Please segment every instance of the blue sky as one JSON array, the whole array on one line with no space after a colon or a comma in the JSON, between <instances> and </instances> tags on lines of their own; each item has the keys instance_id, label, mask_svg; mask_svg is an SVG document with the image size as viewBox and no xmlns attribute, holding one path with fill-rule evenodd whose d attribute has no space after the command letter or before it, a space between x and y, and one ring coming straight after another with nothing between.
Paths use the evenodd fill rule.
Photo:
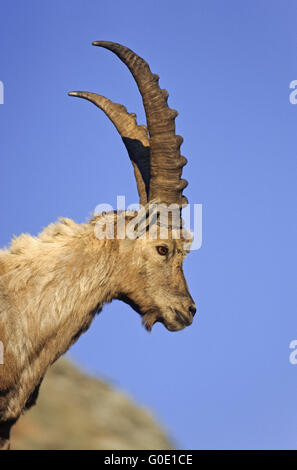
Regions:
<instances>
[{"instance_id":1,"label":"blue sky","mask_svg":"<svg viewBox=\"0 0 297 470\"><path fill-rule=\"evenodd\" d=\"M0 198L1 222L0 245L7 246L13 234L28 232L34 235L59 216L71 217L78 222L84 222L98 203L116 203L116 195L125 195L128 204L138 200L132 169L120 138L107 118L92 104L67 97L67 91L81 89L97 92L125 105L143 121L144 115L138 90L128 70L111 52L90 46L92 41L101 39L124 43L149 61L152 71L160 75L160 86L168 89L170 106L178 109L177 132L185 137L181 152L189 159L183 175L190 182L185 192L190 202L203 204L203 244L200 250L191 253L185 263L185 273L198 309L193 325L180 333L171 333L158 324L150 335L142 328L137 314L119 301L106 306L87 332L70 351L69 356L87 370L104 377L143 405L150 408L181 449L297 449L297 366L289 363L289 343L297 337L296 298L296 196L297 106L289 102L289 83L297 79L296 2L291 0L207 1L152 0L147 3L132 0L109 2L90 0L13 1L3 0L1 4L0 55L0 79L4 85L4 104L0 106L0 135L1 175Z\"/></svg>"}]
</instances>

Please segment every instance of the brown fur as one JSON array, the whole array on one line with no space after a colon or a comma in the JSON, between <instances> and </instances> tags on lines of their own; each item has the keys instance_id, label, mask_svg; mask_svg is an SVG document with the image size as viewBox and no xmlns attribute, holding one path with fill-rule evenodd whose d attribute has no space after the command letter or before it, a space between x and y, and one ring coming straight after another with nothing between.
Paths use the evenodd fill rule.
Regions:
<instances>
[{"instance_id":1,"label":"brown fur","mask_svg":"<svg viewBox=\"0 0 297 470\"><path fill-rule=\"evenodd\" d=\"M182 168L187 161L180 153L181 137L176 135L174 122L177 112L167 106L168 92L159 88L157 75L152 74L147 63L126 47L106 41L96 41L94 45L110 49L128 66L138 85L144 103L148 124L147 129L137 125L135 115L130 115L124 107L113 103L101 96L82 92L73 92L69 95L88 99L104 110L120 132L134 166L141 204L152 203L154 198L163 203L177 205L178 224L171 216L170 221L174 228L163 239L160 226L164 228L162 213L155 223L158 234L157 240L148 236L146 223L151 219L144 213L144 235L132 240L128 237L98 239L96 232L105 215L95 217L87 224L77 225L72 220L64 219L47 227L37 238L24 234L14 239L9 249L0 251L0 339L4 348L4 364L0 365L0 448L9 448L9 435L11 427L25 409L30 408L36 401L40 384L48 367L68 349L90 325L96 312L100 311L105 303L117 298L127 303L139 313L147 330L151 330L155 322L162 322L169 331L177 331L191 324L196 310L184 277L182 267L189 240L175 238L176 232L181 236L180 221L180 207L188 201L181 193L187 182L181 179ZM117 212L108 214L112 222L111 229L118 229ZM134 216L127 212L124 216L124 225L128 226Z\"/></svg>"},{"instance_id":2,"label":"brown fur","mask_svg":"<svg viewBox=\"0 0 297 470\"><path fill-rule=\"evenodd\" d=\"M61 219L58 223L50 225L37 238L26 234L13 239L10 248L0 251L0 338L4 347L4 364L0 366L0 436L4 448L8 448L9 440L6 423L14 423L23 411L35 402L40 384L48 367L69 348L90 325L96 312L100 311L105 303L115 299L120 299L129 304L141 315L144 324L149 331L156 321L160 321L171 331L182 329L193 321L187 307L193 304L182 270L182 263L185 256L184 240L114 239L98 240L93 232L100 215L86 224L78 225L69 219ZM160 256L155 247L165 243L169 249L169 256ZM125 224L132 218L125 215ZM1 432L1 424L6 430Z\"/></svg>"}]
</instances>

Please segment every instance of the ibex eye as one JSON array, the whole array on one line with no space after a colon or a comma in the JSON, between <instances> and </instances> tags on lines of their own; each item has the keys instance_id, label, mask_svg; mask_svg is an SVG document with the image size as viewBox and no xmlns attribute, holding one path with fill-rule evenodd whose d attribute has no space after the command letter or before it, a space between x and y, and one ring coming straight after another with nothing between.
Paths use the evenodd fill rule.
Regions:
<instances>
[{"instance_id":1,"label":"ibex eye","mask_svg":"<svg viewBox=\"0 0 297 470\"><path fill-rule=\"evenodd\" d=\"M164 246L158 246L156 247L158 254L159 252L159 255L163 256L167 255L169 251L168 247Z\"/></svg>"}]
</instances>

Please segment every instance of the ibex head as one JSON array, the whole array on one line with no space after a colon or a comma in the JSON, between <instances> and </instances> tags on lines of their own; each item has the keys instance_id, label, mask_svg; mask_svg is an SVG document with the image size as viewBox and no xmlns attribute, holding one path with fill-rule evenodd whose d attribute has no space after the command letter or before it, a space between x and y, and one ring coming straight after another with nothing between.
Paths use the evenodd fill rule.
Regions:
<instances>
[{"instance_id":1,"label":"ibex head","mask_svg":"<svg viewBox=\"0 0 297 470\"><path fill-rule=\"evenodd\" d=\"M191 324L196 310L194 302L189 292L183 272L182 264L186 253L180 240L157 240L137 239L129 246L124 247L126 260L128 253L127 278L122 279L120 299L132 306L136 311L142 315L142 321L149 332L156 322L162 322L169 331L178 331Z\"/></svg>"},{"instance_id":2,"label":"ibex head","mask_svg":"<svg viewBox=\"0 0 297 470\"><path fill-rule=\"evenodd\" d=\"M70 92L69 95L87 99L102 109L114 124L122 138L133 165L141 206L147 208L151 202L158 202L164 207L174 205L176 214L171 215L168 233L166 239L160 234L160 216L156 219L155 224L158 228L156 236L152 237L148 232L132 240L127 237L119 242L119 257L125 265L127 276L123 275L119 283L117 297L130 305L141 315L147 330L151 330L155 322L160 321L169 331L177 331L192 323L196 308L187 286L183 271L182 264L189 247L189 238L185 239L181 216L181 208L187 204L187 199L181 194L188 182L181 178L182 168L188 161L179 153L183 138L175 134L175 119L177 111L170 109L167 103L168 91L160 89L158 83L159 77L151 72L148 64L131 50L119 44L105 41L96 41L93 45L103 47L112 51L126 64L135 79L142 97L148 126L137 125L135 114L129 114L124 106L112 102L103 96L88 92ZM126 226L131 217L127 213L125 219Z\"/></svg>"}]
</instances>

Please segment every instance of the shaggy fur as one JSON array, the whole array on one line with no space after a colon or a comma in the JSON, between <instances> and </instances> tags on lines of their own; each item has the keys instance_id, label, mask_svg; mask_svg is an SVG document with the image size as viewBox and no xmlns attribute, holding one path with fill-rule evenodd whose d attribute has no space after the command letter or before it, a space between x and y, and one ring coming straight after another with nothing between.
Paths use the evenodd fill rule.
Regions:
<instances>
[{"instance_id":1,"label":"shaggy fur","mask_svg":"<svg viewBox=\"0 0 297 470\"><path fill-rule=\"evenodd\" d=\"M147 63L128 48L112 42L98 41L92 44L111 50L128 66L136 81L143 99L148 127L137 126L136 116L128 113L125 107L114 103L101 96L85 92L71 92L70 96L78 96L92 101L103 110L115 125L123 139L134 167L141 205L156 199L167 206L177 204L178 224L172 214L170 221L172 228L164 239L164 225L161 211L155 223L157 239L148 236L146 223L150 223L150 216L144 215L143 233L134 239L127 237L116 237L98 238L99 227L101 222L110 228L104 214L95 217L87 224L78 225L66 218L46 228L37 238L24 234L14 239L9 249L0 251L0 339L4 348L4 364L0 366L0 448L8 448L10 428L24 410L31 407L37 399L39 387L48 367L68 349L90 325L95 314L100 311L105 303L117 298L127 303L142 316L142 321L149 332L156 321L162 322L169 331L177 331L191 324L196 310L183 274L182 264L190 239L176 238L176 233L186 235L181 231L180 208L188 201L181 193L188 183L181 178L182 168L188 161L179 153L183 138L175 134L175 118L178 113L167 105L168 92L159 88L158 76L152 73ZM118 213L109 213L112 231L119 229ZM127 229L135 214L122 213Z\"/></svg>"},{"instance_id":2,"label":"shaggy fur","mask_svg":"<svg viewBox=\"0 0 297 470\"><path fill-rule=\"evenodd\" d=\"M100 311L105 303L115 299L120 299L132 306L142 317L144 324L149 331L156 321L160 321L171 331L182 329L193 321L188 307L193 304L182 270L182 263L186 253L183 240L166 239L165 244L169 249L168 255L160 256L156 247L164 244L164 240L135 239L108 239L98 240L95 235L95 227L101 216L97 216L87 224L78 225L69 219L61 219L58 223L50 225L37 238L24 234L14 239L9 249L0 251L0 338L4 347L4 364L0 366L0 443L5 449L9 444L9 430L21 413L35 402L40 384L48 367L68 349L90 325L95 313ZM125 224L131 220L131 215L125 215Z\"/></svg>"}]
</instances>

